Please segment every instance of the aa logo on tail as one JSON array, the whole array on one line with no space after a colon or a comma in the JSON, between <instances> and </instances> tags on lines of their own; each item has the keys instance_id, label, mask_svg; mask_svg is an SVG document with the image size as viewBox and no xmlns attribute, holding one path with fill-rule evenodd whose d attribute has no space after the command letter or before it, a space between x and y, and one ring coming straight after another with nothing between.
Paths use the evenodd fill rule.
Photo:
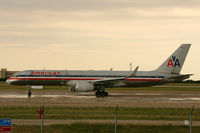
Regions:
<instances>
[{"instance_id":1,"label":"aa logo on tail","mask_svg":"<svg viewBox=\"0 0 200 133\"><path fill-rule=\"evenodd\" d=\"M179 66L180 68L180 63L177 57L176 59L176 56L171 56L173 57L169 59L167 67L172 66L170 67L174 67Z\"/></svg>"}]
</instances>

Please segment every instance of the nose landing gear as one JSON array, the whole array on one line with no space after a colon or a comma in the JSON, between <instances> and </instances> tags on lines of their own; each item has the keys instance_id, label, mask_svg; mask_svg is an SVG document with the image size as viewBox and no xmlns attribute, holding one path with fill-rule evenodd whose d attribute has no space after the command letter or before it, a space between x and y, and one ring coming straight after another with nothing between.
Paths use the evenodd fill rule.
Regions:
<instances>
[{"instance_id":1,"label":"nose landing gear","mask_svg":"<svg viewBox=\"0 0 200 133\"><path fill-rule=\"evenodd\" d=\"M31 90L31 86L28 86L28 90L27 95L28 93L28 98L30 98L32 94Z\"/></svg>"}]
</instances>

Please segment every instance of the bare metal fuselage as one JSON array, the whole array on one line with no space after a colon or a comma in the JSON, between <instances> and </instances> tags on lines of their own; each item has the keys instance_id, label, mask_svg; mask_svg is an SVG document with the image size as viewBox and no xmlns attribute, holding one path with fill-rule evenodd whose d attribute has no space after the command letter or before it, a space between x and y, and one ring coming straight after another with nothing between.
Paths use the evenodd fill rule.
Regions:
<instances>
[{"instance_id":1,"label":"bare metal fuselage","mask_svg":"<svg viewBox=\"0 0 200 133\"><path fill-rule=\"evenodd\" d=\"M26 71L22 71L17 73L12 77L7 80L7 83L14 85L70 85L70 86L80 81L89 82L99 80L115 79L118 78L125 77L131 74L131 71L68 71L48 70L28 70ZM123 80L121 80L115 83L106 84L103 86L108 87L131 87L146 86L150 86L172 82L184 80L180 78L171 80L165 80L170 77L178 76L180 74L169 74L161 73L154 71L144 72L146 71L138 71L134 78L127 78Z\"/></svg>"}]
</instances>

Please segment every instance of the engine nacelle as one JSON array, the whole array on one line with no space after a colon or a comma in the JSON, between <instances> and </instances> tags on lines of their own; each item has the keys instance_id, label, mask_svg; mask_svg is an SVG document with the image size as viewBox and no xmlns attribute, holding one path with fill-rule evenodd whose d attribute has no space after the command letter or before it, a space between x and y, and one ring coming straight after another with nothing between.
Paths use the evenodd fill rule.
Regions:
<instances>
[{"instance_id":1,"label":"engine nacelle","mask_svg":"<svg viewBox=\"0 0 200 133\"><path fill-rule=\"evenodd\" d=\"M73 84L75 85L70 85L70 90L76 92L85 92L94 91L94 85L93 84L86 81L78 81Z\"/></svg>"}]
</instances>

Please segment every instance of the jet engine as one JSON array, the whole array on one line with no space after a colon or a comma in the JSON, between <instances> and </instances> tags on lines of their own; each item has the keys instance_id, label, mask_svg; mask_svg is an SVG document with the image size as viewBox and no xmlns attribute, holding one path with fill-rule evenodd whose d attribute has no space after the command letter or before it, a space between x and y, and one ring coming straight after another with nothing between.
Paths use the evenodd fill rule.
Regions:
<instances>
[{"instance_id":1,"label":"jet engine","mask_svg":"<svg viewBox=\"0 0 200 133\"><path fill-rule=\"evenodd\" d=\"M74 92L85 92L94 91L94 85L91 83L84 81L78 81L80 82L76 82L74 85L70 85L70 90Z\"/></svg>"}]
</instances>

